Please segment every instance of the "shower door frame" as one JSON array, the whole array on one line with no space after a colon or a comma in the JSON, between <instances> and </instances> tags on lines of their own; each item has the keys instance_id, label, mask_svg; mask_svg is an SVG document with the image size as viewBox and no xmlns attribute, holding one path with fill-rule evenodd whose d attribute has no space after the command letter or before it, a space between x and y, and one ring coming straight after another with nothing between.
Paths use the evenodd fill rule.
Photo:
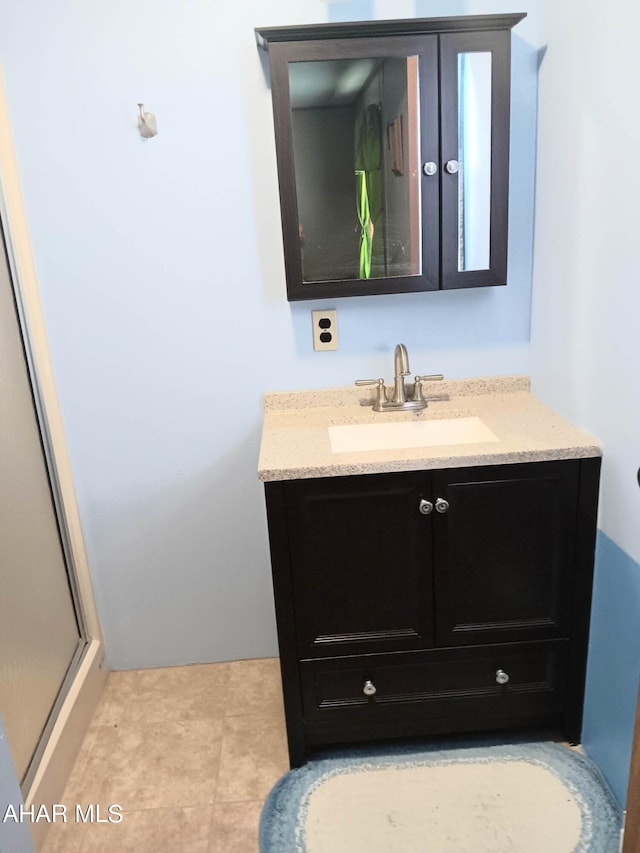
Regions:
<instances>
[{"instance_id":1,"label":"shower door frame","mask_svg":"<svg viewBox=\"0 0 640 853\"><path fill-rule=\"evenodd\" d=\"M9 268L42 440L69 581L81 638L62 685L21 787L26 806L60 802L69 775L105 683L108 671L105 661L103 636L96 608L75 493L72 474L51 364L37 277L31 247L1 68L0 69L0 216ZM47 822L39 822L31 826L34 842L39 848L47 829Z\"/></svg>"}]
</instances>

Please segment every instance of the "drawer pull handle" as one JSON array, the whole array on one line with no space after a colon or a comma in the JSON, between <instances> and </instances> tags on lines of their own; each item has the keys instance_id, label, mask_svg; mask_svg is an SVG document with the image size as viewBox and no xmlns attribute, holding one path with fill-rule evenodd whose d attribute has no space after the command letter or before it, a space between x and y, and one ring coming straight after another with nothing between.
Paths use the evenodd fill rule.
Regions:
<instances>
[{"instance_id":1,"label":"drawer pull handle","mask_svg":"<svg viewBox=\"0 0 640 853\"><path fill-rule=\"evenodd\" d=\"M450 505L448 501L442 498L438 497L435 504L435 508L438 513L444 513L448 511Z\"/></svg>"},{"instance_id":2,"label":"drawer pull handle","mask_svg":"<svg viewBox=\"0 0 640 853\"><path fill-rule=\"evenodd\" d=\"M433 509L433 503L425 499L421 499L419 505L419 510L423 515L427 515L431 513Z\"/></svg>"},{"instance_id":3,"label":"drawer pull handle","mask_svg":"<svg viewBox=\"0 0 640 853\"><path fill-rule=\"evenodd\" d=\"M369 680L367 680L364 685L363 690L364 695L370 697L375 695L377 691L375 685Z\"/></svg>"},{"instance_id":4,"label":"drawer pull handle","mask_svg":"<svg viewBox=\"0 0 640 853\"><path fill-rule=\"evenodd\" d=\"M499 685L503 685L509 683L509 676L506 672L499 668L496 672L496 681Z\"/></svg>"}]
</instances>

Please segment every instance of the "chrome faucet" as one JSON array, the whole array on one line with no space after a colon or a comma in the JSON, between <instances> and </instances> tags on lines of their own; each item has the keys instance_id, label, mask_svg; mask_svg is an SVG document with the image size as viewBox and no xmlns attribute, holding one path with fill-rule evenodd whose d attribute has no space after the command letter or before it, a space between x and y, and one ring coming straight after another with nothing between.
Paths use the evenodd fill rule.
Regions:
<instances>
[{"instance_id":1,"label":"chrome faucet","mask_svg":"<svg viewBox=\"0 0 640 853\"><path fill-rule=\"evenodd\" d=\"M392 400L388 401L387 392L383 378L367 380L356 380L355 384L359 386L366 385L377 385L376 401L373 406L374 411L419 410L426 408L428 404L423 395L422 383L426 381L438 381L444 378L442 374L437 374L422 376L415 376L411 400L407 398L407 390L405 384L405 376L409 375L409 363L407 350L405 345L401 343L396 346L394 356L394 366L395 374Z\"/></svg>"},{"instance_id":2,"label":"chrome faucet","mask_svg":"<svg viewBox=\"0 0 640 853\"><path fill-rule=\"evenodd\" d=\"M394 368L395 372L394 383L394 392L392 402L397 405L406 403L406 390L404 381L404 377L409 375L408 353L405 345L401 343L396 346L394 356Z\"/></svg>"}]
</instances>

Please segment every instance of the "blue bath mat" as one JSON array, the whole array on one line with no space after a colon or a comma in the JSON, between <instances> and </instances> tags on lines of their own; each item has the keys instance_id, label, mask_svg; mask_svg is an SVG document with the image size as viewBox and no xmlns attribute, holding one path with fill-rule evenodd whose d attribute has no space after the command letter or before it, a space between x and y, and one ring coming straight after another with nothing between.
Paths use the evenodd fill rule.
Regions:
<instances>
[{"instance_id":1,"label":"blue bath mat","mask_svg":"<svg viewBox=\"0 0 640 853\"><path fill-rule=\"evenodd\" d=\"M260 827L260 853L490 853L618 853L622 816L619 806L594 764L582 755L554 742L481 746L406 746L342 751L319 757L285 775L272 790L263 809Z\"/></svg>"}]
</instances>

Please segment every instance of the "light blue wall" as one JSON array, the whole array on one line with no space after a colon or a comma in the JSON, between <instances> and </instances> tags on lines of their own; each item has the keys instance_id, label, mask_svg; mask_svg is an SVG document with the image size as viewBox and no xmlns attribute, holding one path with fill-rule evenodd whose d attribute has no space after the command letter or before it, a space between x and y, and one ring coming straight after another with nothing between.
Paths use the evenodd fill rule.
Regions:
<instances>
[{"instance_id":1,"label":"light blue wall","mask_svg":"<svg viewBox=\"0 0 640 853\"><path fill-rule=\"evenodd\" d=\"M10 817L3 823L3 818L9 805L13 806L14 812L19 814L19 809L23 802L17 779L2 720L0 718L0 853L33 853L34 849L31 839L28 823L16 823Z\"/></svg>"},{"instance_id":2,"label":"light blue wall","mask_svg":"<svg viewBox=\"0 0 640 853\"><path fill-rule=\"evenodd\" d=\"M391 375L393 349L398 340L407 343L415 372L442 372L451 377L528 372L536 79L535 52L526 28L515 38L509 287L485 290L340 300L324 307L338 307L341 348L337 353L313 353L309 305L286 303L270 95L254 40L253 27L322 21L329 11L322 0L278 0L217 4L204 0L137 0L133 3L92 0L0 0L0 50L57 385L66 427L87 546L111 666L125 668L270 655L277 652L262 488L255 478L264 390L347 385L359 377ZM159 137L144 142L136 131L137 101L158 115ZM443 0L421 6L421 14L445 14L451 5ZM373 13L393 17L394 3L376 0Z\"/></svg>"},{"instance_id":3,"label":"light blue wall","mask_svg":"<svg viewBox=\"0 0 640 853\"><path fill-rule=\"evenodd\" d=\"M335 22L374 19L374 0L343 0L343 2L337 2L329 3L329 20Z\"/></svg>"},{"instance_id":4,"label":"light blue wall","mask_svg":"<svg viewBox=\"0 0 640 853\"><path fill-rule=\"evenodd\" d=\"M633 167L633 153L640 148L640 116L633 106L637 101L636 60L640 7L622 0L612 0L604 14L601 4L570 0L560 4L545 0L540 18L540 37L545 50L540 69L534 277L531 353L533 390L556 409L600 438L604 449L599 524L602 531L598 543L584 737L588 752L600 763L619 798L624 800L640 661L640 524L640 495L636 475L640 461L640 420L638 322L639 317L637 199L640 192L640 172Z\"/></svg>"}]
</instances>

